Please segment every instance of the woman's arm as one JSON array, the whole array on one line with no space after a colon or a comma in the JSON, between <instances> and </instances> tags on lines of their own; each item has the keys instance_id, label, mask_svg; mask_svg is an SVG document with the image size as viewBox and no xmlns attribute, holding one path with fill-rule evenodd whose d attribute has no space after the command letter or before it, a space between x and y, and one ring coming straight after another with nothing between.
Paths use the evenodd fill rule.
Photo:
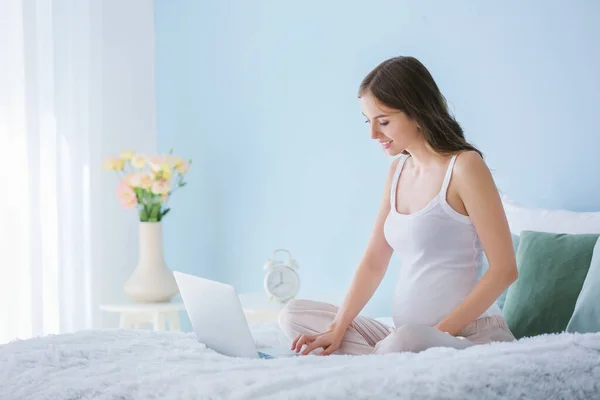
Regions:
<instances>
[{"instance_id":1,"label":"woman's arm","mask_svg":"<svg viewBox=\"0 0 600 400\"><path fill-rule=\"evenodd\" d=\"M518 275L512 241L508 224L501 200L490 171L482 158L475 152L466 152L458 156L454 168L453 179L459 195L475 227L489 262L489 268L468 296L445 318L436 326L439 330L455 335L489 308L510 284L516 280Z\"/></svg>"},{"instance_id":2,"label":"woman's arm","mask_svg":"<svg viewBox=\"0 0 600 400\"><path fill-rule=\"evenodd\" d=\"M384 236L383 228L385 220L390 210L390 192L393 178L399 159L395 159L390 166L384 189L383 196L370 239L362 259L356 271L344 301L329 328L338 332L345 332L349 325L354 320L370 299L383 279L389 264L393 251Z\"/></svg>"}]
</instances>

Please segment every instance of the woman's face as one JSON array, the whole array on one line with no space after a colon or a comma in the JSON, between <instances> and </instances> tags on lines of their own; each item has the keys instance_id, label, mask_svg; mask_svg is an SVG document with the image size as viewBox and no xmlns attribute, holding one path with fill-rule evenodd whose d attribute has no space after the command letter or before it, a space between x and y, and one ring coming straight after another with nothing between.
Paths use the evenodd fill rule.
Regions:
<instances>
[{"instance_id":1,"label":"woman's face","mask_svg":"<svg viewBox=\"0 0 600 400\"><path fill-rule=\"evenodd\" d=\"M394 156L400 154L419 138L419 134L416 122L407 117L404 112L381 105L370 93L365 93L360 99L362 112L366 119L366 123L370 124L370 128L371 138L377 140L388 156Z\"/></svg>"}]
</instances>

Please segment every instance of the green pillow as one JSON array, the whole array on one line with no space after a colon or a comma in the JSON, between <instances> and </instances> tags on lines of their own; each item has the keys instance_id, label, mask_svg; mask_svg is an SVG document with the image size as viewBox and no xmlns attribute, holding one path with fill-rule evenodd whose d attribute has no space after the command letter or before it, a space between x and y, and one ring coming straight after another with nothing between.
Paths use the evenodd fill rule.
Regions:
<instances>
[{"instance_id":1,"label":"green pillow","mask_svg":"<svg viewBox=\"0 0 600 400\"><path fill-rule=\"evenodd\" d=\"M578 298L575 307L573 314L566 329L567 332L577 332L581 333L600 332L600 238L594 247L593 254L589 270Z\"/></svg>"},{"instance_id":2,"label":"green pillow","mask_svg":"<svg viewBox=\"0 0 600 400\"><path fill-rule=\"evenodd\" d=\"M559 333L564 331L572 315L576 302L590 266L594 246L600 234L560 234L530 231L522 231L520 237L519 245L516 256L519 277L509 288L503 310L504 316L511 331L517 339L548 333Z\"/></svg>"}]
</instances>

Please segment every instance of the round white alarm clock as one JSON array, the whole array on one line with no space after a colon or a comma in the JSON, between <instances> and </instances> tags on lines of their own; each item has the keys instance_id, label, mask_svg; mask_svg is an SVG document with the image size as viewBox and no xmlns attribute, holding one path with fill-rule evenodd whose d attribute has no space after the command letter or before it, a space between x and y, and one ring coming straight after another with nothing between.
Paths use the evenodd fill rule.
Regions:
<instances>
[{"instance_id":1,"label":"round white alarm clock","mask_svg":"<svg viewBox=\"0 0 600 400\"><path fill-rule=\"evenodd\" d=\"M264 287L267 294L270 298L269 300L275 299L281 302L286 302L294 298L298 293L300 286L300 278L297 269L299 268L298 264L289 251L284 249L279 249L274 251L271 257L265 262L264 267L265 274L264 279ZM275 254L279 252L286 252L288 255L288 263L275 259Z\"/></svg>"}]
</instances>

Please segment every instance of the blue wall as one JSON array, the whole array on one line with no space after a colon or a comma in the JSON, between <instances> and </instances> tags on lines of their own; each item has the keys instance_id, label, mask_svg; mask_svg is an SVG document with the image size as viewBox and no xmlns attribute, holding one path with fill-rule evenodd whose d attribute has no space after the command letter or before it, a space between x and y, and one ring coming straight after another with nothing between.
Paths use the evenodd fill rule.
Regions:
<instances>
[{"instance_id":1,"label":"blue wall","mask_svg":"<svg viewBox=\"0 0 600 400\"><path fill-rule=\"evenodd\" d=\"M160 150L174 147L177 153L194 159L189 186L172 198L173 211L165 221L166 256L170 267L234 284L240 292L262 290L262 264L275 248L288 247L301 264L302 296L326 292L344 293L362 256L375 217L389 162L377 145L370 140L356 96L359 82L378 62L396 55L414 55L426 64L448 98L469 139L483 150L500 189L524 205L600 211L600 138L598 123L600 96L600 1L550 2L397 1L348 2L311 1L295 2L224 0L219 2L156 0L157 106ZM399 264L394 257L383 283L363 312L368 315L388 315Z\"/></svg>"}]
</instances>

